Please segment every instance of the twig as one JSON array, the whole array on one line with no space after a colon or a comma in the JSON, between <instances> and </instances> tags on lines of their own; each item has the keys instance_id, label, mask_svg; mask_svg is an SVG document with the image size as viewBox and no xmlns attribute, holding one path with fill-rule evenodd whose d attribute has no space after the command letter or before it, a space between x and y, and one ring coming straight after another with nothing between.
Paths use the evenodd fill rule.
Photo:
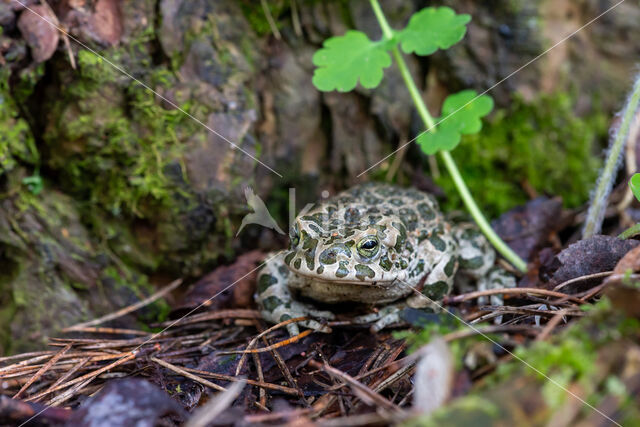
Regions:
<instances>
[{"instance_id":1,"label":"twig","mask_svg":"<svg viewBox=\"0 0 640 427\"><path fill-rule=\"evenodd\" d=\"M378 405L382 408L395 412L402 412L402 410L382 396L369 388L349 375L329 365L320 363L312 360L308 364L316 369L320 369L322 370L331 376L339 379L348 384L361 400L370 405Z\"/></svg>"},{"instance_id":2,"label":"twig","mask_svg":"<svg viewBox=\"0 0 640 427\"><path fill-rule=\"evenodd\" d=\"M482 334L487 334L505 332L528 332L532 330L531 325L492 325L481 328L474 328L477 330L466 329L449 333L443 336L443 339L447 342L449 342ZM414 356L412 355L408 357Z\"/></svg>"},{"instance_id":3,"label":"twig","mask_svg":"<svg viewBox=\"0 0 640 427\"><path fill-rule=\"evenodd\" d=\"M298 37L302 37L303 35L301 26L300 21L298 9L296 0L290 0L291 8L291 15L294 32Z\"/></svg>"},{"instance_id":4,"label":"twig","mask_svg":"<svg viewBox=\"0 0 640 427\"><path fill-rule=\"evenodd\" d=\"M150 360L174 372L179 374L192 380L219 391L227 391L224 387L218 385L191 373L181 368L155 357L151 357Z\"/></svg>"},{"instance_id":5,"label":"twig","mask_svg":"<svg viewBox=\"0 0 640 427\"><path fill-rule=\"evenodd\" d=\"M53 398L46 404L49 406L56 406L66 401L72 397L78 392L85 387L94 380L97 376L92 376L84 381L75 385L75 386Z\"/></svg>"},{"instance_id":6,"label":"twig","mask_svg":"<svg viewBox=\"0 0 640 427\"><path fill-rule=\"evenodd\" d=\"M304 398L304 394L293 377L286 363L279 353L276 348L272 348L274 349L270 349L271 354L275 361L284 377L292 388L296 389L298 396L300 400L305 406L309 406L309 404ZM265 344L269 347L268 342L265 336L263 336L262 339ZM258 330L260 330L260 326L261 325L257 324ZM299 337L303 334L299 334L298 337Z\"/></svg>"},{"instance_id":7,"label":"twig","mask_svg":"<svg viewBox=\"0 0 640 427\"><path fill-rule=\"evenodd\" d=\"M333 418L326 418L318 421L317 426L320 427L340 427L347 426L352 427L378 425L400 425L402 421L409 417L410 413L400 409L401 412L394 414L370 413Z\"/></svg>"},{"instance_id":8,"label":"twig","mask_svg":"<svg viewBox=\"0 0 640 427\"><path fill-rule=\"evenodd\" d=\"M543 289L533 288L505 288L503 289L496 289L471 292L451 297L445 298L443 302L446 304L452 303L456 303L478 298L483 296L498 295L502 294L515 295L528 294L528 293L567 299L581 305L582 301L570 295L558 292Z\"/></svg>"},{"instance_id":9,"label":"twig","mask_svg":"<svg viewBox=\"0 0 640 427\"><path fill-rule=\"evenodd\" d=\"M374 391L379 393L387 388L403 377L409 374L411 370L413 370L415 365L412 363L410 363L390 375L373 388Z\"/></svg>"},{"instance_id":10,"label":"twig","mask_svg":"<svg viewBox=\"0 0 640 427\"><path fill-rule=\"evenodd\" d=\"M119 328L99 327L84 327L74 326L72 331L64 330L61 332L73 332L96 333L108 334L131 335L135 335L144 336L153 335L149 332L139 330Z\"/></svg>"},{"instance_id":11,"label":"twig","mask_svg":"<svg viewBox=\"0 0 640 427\"><path fill-rule=\"evenodd\" d=\"M69 378L76 372L84 366L90 361L90 358L86 358L82 360L63 375L44 391L35 395L24 400L29 401L38 401L44 396L50 393L56 387L61 384Z\"/></svg>"},{"instance_id":12,"label":"twig","mask_svg":"<svg viewBox=\"0 0 640 427\"><path fill-rule=\"evenodd\" d=\"M294 388L284 386L277 384L269 383L247 379L247 383L251 385L264 388L282 392L283 393L291 395L298 395L298 391ZM203 376L209 377L223 381L227 381L232 382L239 381L239 377L227 375L190 368L184 367L183 369L188 372L194 373Z\"/></svg>"},{"instance_id":13,"label":"twig","mask_svg":"<svg viewBox=\"0 0 640 427\"><path fill-rule=\"evenodd\" d=\"M281 40L281 35L278 29L274 19L272 15L266 0L260 0L265 16L272 32L274 36L277 40Z\"/></svg>"},{"instance_id":14,"label":"twig","mask_svg":"<svg viewBox=\"0 0 640 427\"><path fill-rule=\"evenodd\" d=\"M70 343L62 349L56 354L41 368L31 377L13 397L15 399L19 398L22 394L25 391L38 379L47 371L71 348L72 344Z\"/></svg>"},{"instance_id":15,"label":"twig","mask_svg":"<svg viewBox=\"0 0 640 427\"><path fill-rule=\"evenodd\" d=\"M308 329L295 336L276 343L266 347L255 349L247 350L243 350L227 351L219 352L219 354L237 354L256 353L260 353L274 350L278 348L283 347L298 341L314 332L314 330Z\"/></svg>"},{"instance_id":16,"label":"twig","mask_svg":"<svg viewBox=\"0 0 640 427\"><path fill-rule=\"evenodd\" d=\"M134 304L94 320L79 324L63 329L62 332L66 332L75 331L86 327L95 326L108 321L113 320L140 309L162 297L176 288L182 283L182 279L175 280L165 287L152 295Z\"/></svg>"},{"instance_id":17,"label":"twig","mask_svg":"<svg viewBox=\"0 0 640 427\"><path fill-rule=\"evenodd\" d=\"M59 31L63 40L69 58L70 64L73 70L76 70L76 66L75 59L73 52L71 48L70 42L66 32L64 31ZM57 16L46 0L41 0L41 4L47 9L48 14L52 17L53 23L56 28L62 26Z\"/></svg>"},{"instance_id":18,"label":"twig","mask_svg":"<svg viewBox=\"0 0 640 427\"><path fill-rule=\"evenodd\" d=\"M615 272L611 271L608 271L606 272L602 272L590 274L570 279L554 287L553 291L557 291L562 288L575 283L584 281L592 279L603 278L609 276Z\"/></svg>"},{"instance_id":19,"label":"twig","mask_svg":"<svg viewBox=\"0 0 640 427\"><path fill-rule=\"evenodd\" d=\"M223 310L200 313L182 318L177 322L172 320L160 323L157 326L165 327L170 325L173 326L184 325L214 320L232 318L261 319L261 315L257 310L241 309L237 309L233 310Z\"/></svg>"},{"instance_id":20,"label":"twig","mask_svg":"<svg viewBox=\"0 0 640 427\"><path fill-rule=\"evenodd\" d=\"M130 353L130 354L108 365L103 367L83 376L74 379L66 383L58 385L50 390L49 392L53 392L84 381L90 378L95 377L113 368L127 362L132 359L136 357L136 353Z\"/></svg>"},{"instance_id":21,"label":"twig","mask_svg":"<svg viewBox=\"0 0 640 427\"><path fill-rule=\"evenodd\" d=\"M410 146L406 145L400 148L399 152L397 152L393 160L391 165L388 170L385 179L386 181L391 182L402 164L404 158ZM403 141L408 139L405 131L399 139L399 141ZM430 160L433 156L429 156Z\"/></svg>"},{"instance_id":22,"label":"twig","mask_svg":"<svg viewBox=\"0 0 640 427\"><path fill-rule=\"evenodd\" d=\"M563 320L565 314L565 310L559 310L547 323L541 333L536 337L535 341L544 341L561 321Z\"/></svg>"},{"instance_id":23,"label":"twig","mask_svg":"<svg viewBox=\"0 0 640 427\"><path fill-rule=\"evenodd\" d=\"M51 351L38 351L36 352L32 352L19 354L8 356L0 357L0 363L5 362L11 360L26 358L31 357L36 357L50 355L55 354L55 352ZM0 368L0 372L2 369L4 368Z\"/></svg>"},{"instance_id":24,"label":"twig","mask_svg":"<svg viewBox=\"0 0 640 427\"><path fill-rule=\"evenodd\" d=\"M252 356L254 364L256 368L258 379L260 382L264 383L264 374L262 368L262 364L261 364L259 355L253 354ZM259 387L259 403L262 408L265 408L267 403L266 400L266 391L263 387Z\"/></svg>"},{"instance_id":25,"label":"twig","mask_svg":"<svg viewBox=\"0 0 640 427\"><path fill-rule=\"evenodd\" d=\"M11 371L13 371L17 368L27 366L33 363L48 359L55 352L45 352L47 353L39 356L36 356L8 366L0 368L0 373Z\"/></svg>"},{"instance_id":26,"label":"twig","mask_svg":"<svg viewBox=\"0 0 640 427\"><path fill-rule=\"evenodd\" d=\"M261 332L249 342L246 349L243 353L239 362L236 368L236 375L239 375L243 365L246 359L248 352L253 349L259 339L263 337L267 334L271 332L289 324L310 319L306 316L301 316L303 317L294 318L286 320L275 325ZM260 327L256 321L256 327Z\"/></svg>"},{"instance_id":27,"label":"twig","mask_svg":"<svg viewBox=\"0 0 640 427\"><path fill-rule=\"evenodd\" d=\"M302 408L300 409L294 409L264 414L255 414L245 415L244 420L246 423L253 424L269 422L274 422L281 419L286 418L292 418L301 416L309 414L312 411L308 408Z\"/></svg>"}]
</instances>

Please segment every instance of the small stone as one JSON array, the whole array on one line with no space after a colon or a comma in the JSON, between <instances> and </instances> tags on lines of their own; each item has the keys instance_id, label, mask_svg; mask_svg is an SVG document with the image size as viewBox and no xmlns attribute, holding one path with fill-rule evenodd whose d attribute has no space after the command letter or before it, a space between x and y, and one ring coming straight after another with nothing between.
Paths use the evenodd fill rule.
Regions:
<instances>
[{"instance_id":1,"label":"small stone","mask_svg":"<svg viewBox=\"0 0 640 427\"><path fill-rule=\"evenodd\" d=\"M31 6L30 10L24 10L21 14L18 20L18 27L24 38L31 49L32 56L35 62L43 62L49 59L55 52L60 38L59 33L53 24L57 23L57 18L44 6L41 5Z\"/></svg>"}]
</instances>

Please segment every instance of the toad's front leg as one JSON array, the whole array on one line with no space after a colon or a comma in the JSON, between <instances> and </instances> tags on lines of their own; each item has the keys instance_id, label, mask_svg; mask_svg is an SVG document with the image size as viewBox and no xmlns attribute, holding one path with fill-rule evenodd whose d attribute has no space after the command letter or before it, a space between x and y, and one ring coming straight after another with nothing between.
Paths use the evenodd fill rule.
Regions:
<instances>
[{"instance_id":1,"label":"toad's front leg","mask_svg":"<svg viewBox=\"0 0 640 427\"><path fill-rule=\"evenodd\" d=\"M434 252L436 256L417 264L408 279L398 279L397 286L401 286L407 289L407 298L392 304L379 308L376 312L354 317L354 323L361 324L372 323L371 332L377 332L391 325L402 323L402 311L406 308L426 309L433 312L439 312L441 308L440 300L451 291L458 266L458 260L454 250L446 250L441 252ZM443 240L448 248L454 248L447 241ZM422 273L426 271L426 276Z\"/></svg>"},{"instance_id":2,"label":"toad's front leg","mask_svg":"<svg viewBox=\"0 0 640 427\"><path fill-rule=\"evenodd\" d=\"M266 256L269 260L258 274L258 283L255 299L264 320L276 324L293 318L304 317L310 317L329 320L334 319L334 314L327 311L316 310L310 305L299 302L294 299L287 284L293 275L283 262L287 251L282 251L277 253L271 253ZM322 332L331 332L330 328L316 320L310 319L299 323L307 328ZM287 324L287 329L291 336L299 335L299 329L296 323Z\"/></svg>"}]
</instances>

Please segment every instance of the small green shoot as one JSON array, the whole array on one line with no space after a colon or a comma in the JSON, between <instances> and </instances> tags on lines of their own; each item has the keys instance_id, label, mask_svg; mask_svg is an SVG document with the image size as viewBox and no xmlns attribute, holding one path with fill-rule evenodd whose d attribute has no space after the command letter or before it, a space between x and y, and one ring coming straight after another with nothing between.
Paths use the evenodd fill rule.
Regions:
<instances>
[{"instance_id":1,"label":"small green shoot","mask_svg":"<svg viewBox=\"0 0 640 427\"><path fill-rule=\"evenodd\" d=\"M383 33L382 39L377 41L370 40L363 32L351 30L344 35L328 38L312 58L316 67L312 83L321 91L337 90L343 92L353 90L359 82L364 88L371 89L379 85L384 75L384 69L391 65L391 55L395 60L413 101L427 129L417 137L417 142L425 154L439 153L451 175L463 201L483 233L502 255L521 271L526 271L526 262L510 249L493 230L473 199L449 151L458 145L463 134L475 134L483 128L481 119L493 110L493 100L487 95L478 95L472 89L448 96L442 107L442 117L436 120L430 114L412 77L400 51L421 56L429 55L440 49L448 49L462 39L466 32L466 25L471 19L469 15L455 13L453 9L446 7L428 7L412 15L407 26L399 31L391 29L377 0L369 0Z\"/></svg>"},{"instance_id":2,"label":"small green shoot","mask_svg":"<svg viewBox=\"0 0 640 427\"><path fill-rule=\"evenodd\" d=\"M636 173L629 179L628 184L630 189L637 200L640 201L640 173ZM630 227L617 236L622 239L627 239L636 235L640 234L640 222Z\"/></svg>"},{"instance_id":3,"label":"small green shoot","mask_svg":"<svg viewBox=\"0 0 640 427\"><path fill-rule=\"evenodd\" d=\"M41 176L36 172L34 175L23 178L22 183L27 186L28 189L32 194L37 195L42 191L43 187L43 182Z\"/></svg>"}]
</instances>

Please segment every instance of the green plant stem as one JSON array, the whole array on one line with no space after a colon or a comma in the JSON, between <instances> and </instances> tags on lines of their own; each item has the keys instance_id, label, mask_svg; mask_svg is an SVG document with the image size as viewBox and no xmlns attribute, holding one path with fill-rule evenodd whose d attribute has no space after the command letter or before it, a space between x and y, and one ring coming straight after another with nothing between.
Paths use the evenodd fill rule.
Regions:
<instances>
[{"instance_id":1,"label":"green plant stem","mask_svg":"<svg viewBox=\"0 0 640 427\"><path fill-rule=\"evenodd\" d=\"M639 223L632 226L625 230L617 236L619 238L625 240L631 237L633 237L639 234L640 234L640 223Z\"/></svg>"},{"instance_id":2,"label":"green plant stem","mask_svg":"<svg viewBox=\"0 0 640 427\"><path fill-rule=\"evenodd\" d=\"M439 153L454 182L465 205L480 229L487 238L500 253L520 271L526 272L527 268L526 262L520 257L495 233L477 205L464 181L454 160L448 151L440 151ZM428 110L412 77L405 61L396 45L392 49L392 54L396 62L413 101L427 129L432 132L436 132L435 122ZM385 38L391 40L393 37L393 33L383 13L377 0L370 0L370 2Z\"/></svg>"},{"instance_id":3,"label":"green plant stem","mask_svg":"<svg viewBox=\"0 0 640 427\"><path fill-rule=\"evenodd\" d=\"M607 206L608 197L612 187L619 164L620 154L627 138L631 124L640 103L640 74L636 78L632 92L622 112L622 120L611 145L606 161L599 178L596 189L593 194L587 217L583 231L583 239L593 236L600 231Z\"/></svg>"}]
</instances>

